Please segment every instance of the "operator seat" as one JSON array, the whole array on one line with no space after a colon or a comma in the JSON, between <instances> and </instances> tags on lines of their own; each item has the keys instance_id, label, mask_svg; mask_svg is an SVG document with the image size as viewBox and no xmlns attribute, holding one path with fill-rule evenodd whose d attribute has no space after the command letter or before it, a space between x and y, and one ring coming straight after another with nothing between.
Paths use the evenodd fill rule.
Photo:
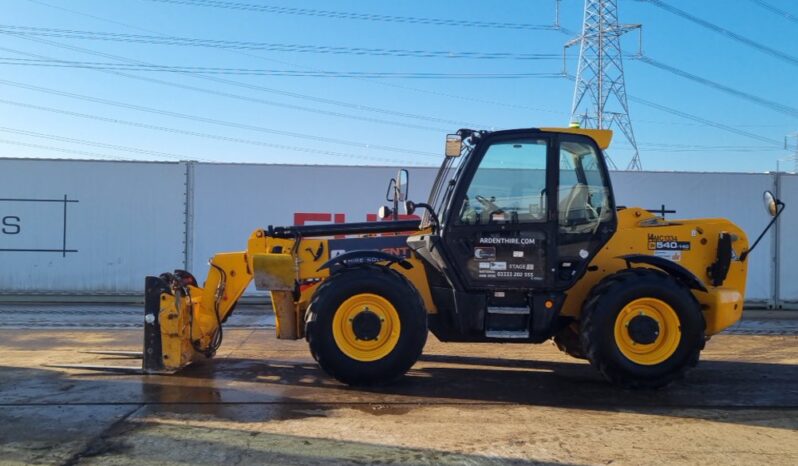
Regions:
<instances>
[{"instance_id":1,"label":"operator seat","mask_svg":"<svg viewBox=\"0 0 798 466\"><path fill-rule=\"evenodd\" d=\"M576 183L571 189L568 195L559 201L559 220L561 225L565 225L575 220L587 220L586 206L589 199L589 190L587 185L582 183Z\"/></svg>"}]
</instances>

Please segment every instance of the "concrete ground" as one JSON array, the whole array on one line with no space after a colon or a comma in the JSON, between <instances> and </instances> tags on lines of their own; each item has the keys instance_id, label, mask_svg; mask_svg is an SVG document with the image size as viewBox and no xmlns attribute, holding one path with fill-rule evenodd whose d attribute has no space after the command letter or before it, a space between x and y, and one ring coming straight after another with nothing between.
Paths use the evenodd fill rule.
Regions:
<instances>
[{"instance_id":1,"label":"concrete ground","mask_svg":"<svg viewBox=\"0 0 798 466\"><path fill-rule=\"evenodd\" d=\"M375 464L663 464L798 464L798 321L778 313L754 314L732 332L711 339L699 364L686 380L660 391L626 391L607 385L587 363L562 355L551 345L442 344L431 337L421 360L399 384L375 389L351 389L329 378L316 367L303 341L277 341L266 317L246 310L232 319L217 358L173 376L115 375L46 367L55 363L132 364L128 361L81 353L88 349L140 350L142 333L112 309L41 307L35 309L2 305L0 317L0 463L5 464ZM129 308L130 323L137 326L141 315ZM110 325L88 327L106 319Z\"/></svg>"}]
</instances>

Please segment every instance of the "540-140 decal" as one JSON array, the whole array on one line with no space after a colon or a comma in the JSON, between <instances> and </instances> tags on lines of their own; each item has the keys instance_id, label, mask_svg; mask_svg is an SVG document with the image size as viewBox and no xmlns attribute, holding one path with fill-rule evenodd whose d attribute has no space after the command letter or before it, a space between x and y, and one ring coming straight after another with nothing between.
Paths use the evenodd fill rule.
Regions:
<instances>
[{"instance_id":1,"label":"540-140 decal","mask_svg":"<svg viewBox=\"0 0 798 466\"><path fill-rule=\"evenodd\" d=\"M691 245L690 241L681 241L674 235L666 235L648 234L648 249L651 250L680 251L688 251L691 249Z\"/></svg>"}]
</instances>

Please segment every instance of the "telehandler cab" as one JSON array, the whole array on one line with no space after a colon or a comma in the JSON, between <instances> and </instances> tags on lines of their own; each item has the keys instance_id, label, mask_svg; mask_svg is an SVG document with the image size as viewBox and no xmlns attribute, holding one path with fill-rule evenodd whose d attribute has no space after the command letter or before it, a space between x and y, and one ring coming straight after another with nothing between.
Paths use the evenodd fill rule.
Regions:
<instances>
[{"instance_id":1,"label":"telehandler cab","mask_svg":"<svg viewBox=\"0 0 798 466\"><path fill-rule=\"evenodd\" d=\"M272 227L254 231L245 251L215 254L203 287L189 272L177 271L146 279L145 334L143 373L172 373L197 360L213 356L222 341L222 327L252 279L258 289L270 291L278 338L308 340L310 351L323 370L344 383L355 385L385 383L403 375L419 358L430 330L441 342L541 343L551 338L563 352L587 360L609 380L625 387L661 387L682 376L696 364L708 338L741 319L749 249L746 233L726 219L666 220L640 208L616 206L602 149L607 149L613 133L605 130L543 128L489 132L463 129L446 138L446 156L426 204L407 201L407 171L391 181L388 197L395 205L381 208L384 221L346 224ZM775 222L785 205L766 192L766 202ZM403 203L409 215L423 208L423 220L398 220L397 209Z\"/></svg>"}]
</instances>

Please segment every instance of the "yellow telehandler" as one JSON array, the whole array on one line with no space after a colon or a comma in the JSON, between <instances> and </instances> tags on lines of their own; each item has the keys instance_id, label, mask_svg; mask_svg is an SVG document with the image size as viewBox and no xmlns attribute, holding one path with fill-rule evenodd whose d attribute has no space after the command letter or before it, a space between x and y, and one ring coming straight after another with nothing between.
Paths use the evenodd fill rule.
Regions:
<instances>
[{"instance_id":1,"label":"yellow telehandler","mask_svg":"<svg viewBox=\"0 0 798 466\"><path fill-rule=\"evenodd\" d=\"M609 131L574 128L541 128L489 132L463 129L447 137L444 160L426 203L408 201L408 172L403 170L390 182L388 198L394 206L381 208L382 222L274 227L253 231L245 251L216 254L210 261L209 273L202 287L190 273L179 270L146 280L143 373L172 373L196 361L212 357L222 343L222 327L252 279L258 289L270 291L278 339L307 339L312 355L326 373L345 383L355 385L387 383L403 375L419 358L430 330L441 342L541 343L551 338L564 353L586 359L610 381L625 387L651 388L664 386L695 366L707 339L741 319L747 271L746 258L785 207L767 191L764 199L773 219L751 248L745 233L728 219L667 220L642 208L616 206L604 154L613 134ZM408 214L423 210L422 220L400 220L397 212L403 204Z\"/></svg>"}]
</instances>

